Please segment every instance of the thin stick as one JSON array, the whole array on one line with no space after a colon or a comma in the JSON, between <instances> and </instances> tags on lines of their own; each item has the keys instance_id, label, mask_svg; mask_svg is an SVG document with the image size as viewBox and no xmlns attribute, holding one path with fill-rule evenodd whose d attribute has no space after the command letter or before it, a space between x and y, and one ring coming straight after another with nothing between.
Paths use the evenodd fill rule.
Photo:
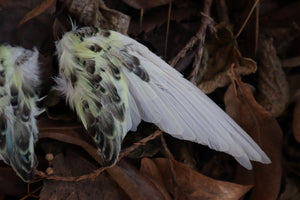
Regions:
<instances>
[{"instance_id":1,"label":"thin stick","mask_svg":"<svg viewBox=\"0 0 300 200\"><path fill-rule=\"evenodd\" d=\"M79 176L74 177L70 176L69 177L65 177L54 175L48 175L45 173L41 171L37 170L35 170L35 174L45 179L62 181L69 182L77 182L83 180L90 179L94 179L100 175L103 171L107 170L109 174L109 168L111 167L102 167L97 169L93 172L88 174L86 174ZM134 144L126 149L122 152L120 154L118 161L127 155L138 147L142 144L144 144L151 140L152 140L159 136L163 134L164 133L160 130L157 130L152 134L146 137L141 140L136 144Z\"/></svg>"},{"instance_id":2,"label":"thin stick","mask_svg":"<svg viewBox=\"0 0 300 200\"><path fill-rule=\"evenodd\" d=\"M212 0L205 0L204 3L203 13L202 15L204 16L201 21L201 25L198 31L195 36L193 36L185 46L169 63L173 67L178 63L179 59L183 58L186 55L187 51L191 49L196 43L196 42L200 40L199 44L203 43L205 37L207 26L207 25L211 23L211 18L209 17L210 13L210 9L212 4Z\"/></svg>"},{"instance_id":3,"label":"thin stick","mask_svg":"<svg viewBox=\"0 0 300 200\"><path fill-rule=\"evenodd\" d=\"M166 38L165 43L164 58L166 61L167 57L168 41L169 36L169 32L170 22L171 16L172 4L172 0L170 0L169 5L168 16L167 25Z\"/></svg>"},{"instance_id":4,"label":"thin stick","mask_svg":"<svg viewBox=\"0 0 300 200\"><path fill-rule=\"evenodd\" d=\"M235 39L237 39L241 33L248 22L251 16L259 1L260 0L256 0L249 13L246 19L240 29L239 32L235 35Z\"/></svg>"}]
</instances>

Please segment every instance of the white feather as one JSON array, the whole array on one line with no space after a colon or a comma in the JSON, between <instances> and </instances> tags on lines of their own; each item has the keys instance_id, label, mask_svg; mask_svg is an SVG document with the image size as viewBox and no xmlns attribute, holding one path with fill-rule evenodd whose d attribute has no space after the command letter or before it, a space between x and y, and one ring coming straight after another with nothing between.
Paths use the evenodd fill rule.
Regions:
<instances>
[{"instance_id":1,"label":"white feather","mask_svg":"<svg viewBox=\"0 0 300 200\"><path fill-rule=\"evenodd\" d=\"M130 55L136 56L140 60L141 66L148 72L150 79L149 83L144 81L124 67L122 69L127 78L129 83L131 116L133 126L130 128L134 130L141 119L155 124L162 130L177 138L191 141L206 145L213 149L225 152L233 156L242 165L248 169L252 168L250 160L258 161L264 163L270 163L270 159L242 128L238 125L221 109L199 89L190 82L182 77L182 75L145 47L134 40L118 33L114 33L119 35L123 44Z\"/></svg>"}]
</instances>

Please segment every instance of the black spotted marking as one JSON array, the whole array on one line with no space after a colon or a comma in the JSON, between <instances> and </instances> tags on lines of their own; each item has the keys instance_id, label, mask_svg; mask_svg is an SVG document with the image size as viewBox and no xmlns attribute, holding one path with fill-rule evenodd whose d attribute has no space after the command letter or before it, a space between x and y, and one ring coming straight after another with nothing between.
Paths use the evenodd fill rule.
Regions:
<instances>
[{"instance_id":1,"label":"black spotted marking","mask_svg":"<svg viewBox=\"0 0 300 200\"><path fill-rule=\"evenodd\" d=\"M111 90L112 96L112 100L116 102L120 102L121 100L121 99L116 88L113 86Z\"/></svg>"},{"instance_id":2,"label":"black spotted marking","mask_svg":"<svg viewBox=\"0 0 300 200\"><path fill-rule=\"evenodd\" d=\"M85 60L82 62L83 66L86 66L86 61Z\"/></svg>"},{"instance_id":3,"label":"black spotted marking","mask_svg":"<svg viewBox=\"0 0 300 200\"><path fill-rule=\"evenodd\" d=\"M77 82L77 78L76 74L72 73L71 74L71 82L73 87L74 87L76 82Z\"/></svg>"},{"instance_id":4,"label":"black spotted marking","mask_svg":"<svg viewBox=\"0 0 300 200\"><path fill-rule=\"evenodd\" d=\"M120 80L121 79L120 75L120 71L119 68L114 65L115 64L110 63L109 66L115 79Z\"/></svg>"},{"instance_id":5,"label":"black spotted marking","mask_svg":"<svg viewBox=\"0 0 300 200\"><path fill-rule=\"evenodd\" d=\"M2 65L4 64L4 60L2 58L0 61L1 66Z\"/></svg>"},{"instance_id":6,"label":"black spotted marking","mask_svg":"<svg viewBox=\"0 0 300 200\"><path fill-rule=\"evenodd\" d=\"M0 149L4 149L6 145L6 133L7 127L6 120L4 115L1 115L0 118Z\"/></svg>"},{"instance_id":7,"label":"black spotted marking","mask_svg":"<svg viewBox=\"0 0 300 200\"><path fill-rule=\"evenodd\" d=\"M134 73L138 76L143 80L147 82L151 81L150 80L149 74L142 68L140 67L136 67L135 69L134 67L133 73Z\"/></svg>"},{"instance_id":8,"label":"black spotted marking","mask_svg":"<svg viewBox=\"0 0 300 200\"><path fill-rule=\"evenodd\" d=\"M16 141L17 146L22 150L26 152L27 151L28 151L29 144L29 140L30 136L29 137L28 129L27 131L26 129L22 131Z\"/></svg>"},{"instance_id":9,"label":"black spotted marking","mask_svg":"<svg viewBox=\"0 0 300 200\"><path fill-rule=\"evenodd\" d=\"M94 74L95 70L95 60L88 60L86 67L86 71L90 73L90 74Z\"/></svg>"},{"instance_id":10,"label":"black spotted marking","mask_svg":"<svg viewBox=\"0 0 300 200\"><path fill-rule=\"evenodd\" d=\"M93 82L96 83L100 83L102 81L102 77L98 74L94 75L92 77Z\"/></svg>"},{"instance_id":11,"label":"black spotted marking","mask_svg":"<svg viewBox=\"0 0 300 200\"><path fill-rule=\"evenodd\" d=\"M0 87L3 87L4 86L6 81L5 78L1 77L0 78Z\"/></svg>"},{"instance_id":12,"label":"black spotted marking","mask_svg":"<svg viewBox=\"0 0 300 200\"><path fill-rule=\"evenodd\" d=\"M85 99L82 103L83 108L86 110L90 109L89 108L89 105L87 101Z\"/></svg>"},{"instance_id":13,"label":"black spotted marking","mask_svg":"<svg viewBox=\"0 0 300 200\"><path fill-rule=\"evenodd\" d=\"M0 71L0 76L4 78L5 76L5 70L4 69Z\"/></svg>"},{"instance_id":14,"label":"black spotted marking","mask_svg":"<svg viewBox=\"0 0 300 200\"><path fill-rule=\"evenodd\" d=\"M102 105L101 102L96 101L95 103L98 109L101 110L102 109Z\"/></svg>"},{"instance_id":15,"label":"black spotted marking","mask_svg":"<svg viewBox=\"0 0 300 200\"><path fill-rule=\"evenodd\" d=\"M105 72L105 69L104 68L100 68L101 71L104 72Z\"/></svg>"},{"instance_id":16,"label":"black spotted marking","mask_svg":"<svg viewBox=\"0 0 300 200\"><path fill-rule=\"evenodd\" d=\"M30 115L30 110L26 104L25 104L22 111L21 117L22 121L26 122L29 121Z\"/></svg>"},{"instance_id":17,"label":"black spotted marking","mask_svg":"<svg viewBox=\"0 0 300 200\"><path fill-rule=\"evenodd\" d=\"M98 44L94 44L88 48L90 49L90 50L97 53L98 51L99 53L102 49Z\"/></svg>"},{"instance_id":18,"label":"black spotted marking","mask_svg":"<svg viewBox=\"0 0 300 200\"><path fill-rule=\"evenodd\" d=\"M96 130L95 135L96 136L95 139L98 146L100 150L100 152L103 148L104 146L105 148L105 143L104 136L102 132L98 130Z\"/></svg>"},{"instance_id":19,"label":"black spotted marking","mask_svg":"<svg viewBox=\"0 0 300 200\"><path fill-rule=\"evenodd\" d=\"M10 102L13 108L17 108L18 106L18 97L16 96L11 98Z\"/></svg>"},{"instance_id":20,"label":"black spotted marking","mask_svg":"<svg viewBox=\"0 0 300 200\"><path fill-rule=\"evenodd\" d=\"M14 85L13 84L10 88L10 92L11 96L18 96L18 92L19 92L16 86Z\"/></svg>"},{"instance_id":21,"label":"black spotted marking","mask_svg":"<svg viewBox=\"0 0 300 200\"><path fill-rule=\"evenodd\" d=\"M102 93L105 93L106 91L106 89L102 86L100 84L100 88L99 88Z\"/></svg>"},{"instance_id":22,"label":"black spotted marking","mask_svg":"<svg viewBox=\"0 0 300 200\"><path fill-rule=\"evenodd\" d=\"M111 154L114 152L112 152L112 148L113 148L111 143L110 142L106 142L107 144L105 147L104 151L103 152L106 162L110 162L111 158Z\"/></svg>"},{"instance_id":23,"label":"black spotted marking","mask_svg":"<svg viewBox=\"0 0 300 200\"><path fill-rule=\"evenodd\" d=\"M109 37L111 34L112 33L108 30L102 30L100 34L105 37Z\"/></svg>"}]
</instances>

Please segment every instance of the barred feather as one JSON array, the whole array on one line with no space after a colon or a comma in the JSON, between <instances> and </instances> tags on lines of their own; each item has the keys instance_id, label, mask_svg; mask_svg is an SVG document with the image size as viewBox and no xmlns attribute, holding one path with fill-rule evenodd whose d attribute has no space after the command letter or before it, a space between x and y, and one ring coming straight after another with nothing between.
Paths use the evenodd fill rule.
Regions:
<instances>
[{"instance_id":1,"label":"barred feather","mask_svg":"<svg viewBox=\"0 0 300 200\"><path fill-rule=\"evenodd\" d=\"M35 102L37 99L35 89L39 83L38 70L38 51L27 50L21 47L12 47L8 45L2 45L0 48L0 128L0 154L3 160L13 168L16 172L24 181L28 181L32 180L37 162L34 153L34 143L36 143L38 131L35 116L38 111Z\"/></svg>"},{"instance_id":2,"label":"barred feather","mask_svg":"<svg viewBox=\"0 0 300 200\"><path fill-rule=\"evenodd\" d=\"M270 163L269 158L251 138L222 110L201 91L191 83L182 77L182 75L142 45L130 38L114 31L99 30L91 27L86 27L66 33L56 46L59 58L60 72L57 82L56 89L62 92L66 97L69 104L77 113L85 127L95 140L103 154L107 165L113 164L117 158L123 138L129 130L135 130L141 120L156 124L159 128L177 138L196 142L208 146L213 149L225 152L235 157L238 162L248 169L252 168L250 160L266 163Z\"/></svg>"}]
</instances>

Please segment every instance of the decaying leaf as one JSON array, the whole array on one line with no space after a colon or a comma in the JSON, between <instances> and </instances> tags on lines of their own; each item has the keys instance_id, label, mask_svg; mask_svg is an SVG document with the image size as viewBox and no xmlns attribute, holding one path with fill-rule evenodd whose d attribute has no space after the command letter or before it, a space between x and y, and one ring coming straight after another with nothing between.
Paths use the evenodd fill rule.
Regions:
<instances>
[{"instance_id":1,"label":"decaying leaf","mask_svg":"<svg viewBox=\"0 0 300 200\"><path fill-rule=\"evenodd\" d=\"M233 85L229 87L225 95L224 99L226 107L226 111L260 146L270 158L273 163L266 165L258 163L254 163L254 188L252 194L251 199L255 200L257 199L272 200L276 199L279 193L282 173L282 157L281 153L282 149L282 132L279 125L273 115L267 111L260 105L256 102L250 89L247 85L237 79L238 92L236 97ZM245 175L241 174L242 179ZM246 180L247 184L248 180Z\"/></svg>"},{"instance_id":2,"label":"decaying leaf","mask_svg":"<svg viewBox=\"0 0 300 200\"><path fill-rule=\"evenodd\" d=\"M130 199L149 200L164 200L163 196L159 190L153 185L153 183L146 178L133 166L127 162L123 160L122 160L118 162L117 166L107 169L109 170L108 172L111 177L126 193L130 198Z\"/></svg>"},{"instance_id":3,"label":"decaying leaf","mask_svg":"<svg viewBox=\"0 0 300 200\"><path fill-rule=\"evenodd\" d=\"M171 167L168 159L165 158L147 159L146 158L142 160L141 167L141 172L150 179L163 194L166 199L170 199L170 195L174 195L176 192L178 196L177 199L194 200L209 200L213 199L232 200L237 200L241 198L252 186L241 185L233 183L222 181L215 180L211 178L205 176L195 171L176 161L171 161L174 167L175 177L173 175Z\"/></svg>"},{"instance_id":4,"label":"decaying leaf","mask_svg":"<svg viewBox=\"0 0 300 200\"><path fill-rule=\"evenodd\" d=\"M196 82L198 86L202 91L206 93L210 93L214 91L217 87L223 87L230 83L229 75L231 74L231 67L232 63L235 63L235 67L234 72L239 76L250 74L255 72L257 68L256 63L252 59L248 58L244 58L239 51L232 32L225 24L222 23L216 26L217 31L216 35L212 35L208 37L204 45L202 63L197 74Z\"/></svg>"},{"instance_id":5,"label":"decaying leaf","mask_svg":"<svg viewBox=\"0 0 300 200\"><path fill-rule=\"evenodd\" d=\"M69 1L60 0L60 2L68 8L69 13L75 16L79 23L89 26L102 27L100 28L114 30L126 34L129 26L130 18L126 15L122 13L112 9L108 9L102 0L67 0Z\"/></svg>"},{"instance_id":6,"label":"decaying leaf","mask_svg":"<svg viewBox=\"0 0 300 200\"><path fill-rule=\"evenodd\" d=\"M82 180L78 182L68 182L53 180L45 180L43 188L40 194L40 199L54 200L63 200L68 199L72 200L93 199L99 199L97 200L106 199L128 199L127 195L124 193L114 181L112 181L106 173L102 173L93 180L90 179ZM89 173L96 169L98 167L86 159L83 155L67 150L65 154L58 154L52 162L53 165L54 175L67 176L78 176Z\"/></svg>"},{"instance_id":7,"label":"decaying leaf","mask_svg":"<svg viewBox=\"0 0 300 200\"><path fill-rule=\"evenodd\" d=\"M276 50L273 44L273 40L269 38L264 38L260 40L259 44L260 63L258 69L258 73L259 77L258 82L258 91L257 100L265 109L271 113L276 117L281 115L285 109L289 100L289 87L286 78L285 74L282 69L280 61L276 54Z\"/></svg>"}]
</instances>

